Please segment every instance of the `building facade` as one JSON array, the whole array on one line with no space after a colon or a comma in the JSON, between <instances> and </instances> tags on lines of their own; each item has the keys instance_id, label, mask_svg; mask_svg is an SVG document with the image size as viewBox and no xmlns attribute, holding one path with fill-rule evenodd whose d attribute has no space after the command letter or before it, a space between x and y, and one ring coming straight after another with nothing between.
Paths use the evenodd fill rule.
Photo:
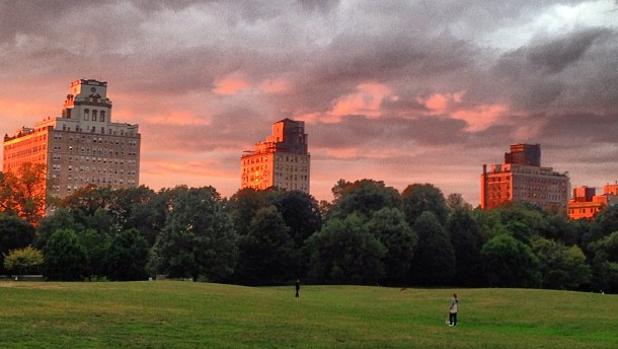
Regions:
<instances>
[{"instance_id":1,"label":"building facade","mask_svg":"<svg viewBox=\"0 0 618 349\"><path fill-rule=\"evenodd\" d=\"M272 134L263 141L256 143L253 150L245 151L241 157L241 188L251 188L262 190L274 187L286 190L297 190L309 193L310 189L310 155L308 151L308 136L305 132L304 122L291 120L287 118L272 124Z\"/></svg>"},{"instance_id":2,"label":"building facade","mask_svg":"<svg viewBox=\"0 0 618 349\"><path fill-rule=\"evenodd\" d=\"M574 220L583 219L593 219L604 209L608 206L618 204L618 183L614 184L608 184L604 186L603 195L596 195L596 190L597 189L585 186L581 186L573 189L573 197L569 200L568 209L569 218Z\"/></svg>"},{"instance_id":3,"label":"building facade","mask_svg":"<svg viewBox=\"0 0 618 349\"><path fill-rule=\"evenodd\" d=\"M4 151L3 172L17 172L24 163L44 164L46 176L44 183L39 184L44 188L47 197L64 198L78 189L91 184L116 189L139 186L140 147L141 139L137 125L112 122L112 102L107 96L107 82L81 79L72 82L60 117L46 118L31 128L24 127L13 135L4 137Z\"/></svg>"},{"instance_id":4,"label":"building facade","mask_svg":"<svg viewBox=\"0 0 618 349\"><path fill-rule=\"evenodd\" d=\"M563 173L559 173L548 167L542 167L540 145L516 144L511 146L511 152L505 154L505 160L503 164L483 165L483 172L481 176L481 209L492 209L511 202L528 202L550 212L562 213L566 215L569 189L569 177Z\"/></svg>"}]
</instances>

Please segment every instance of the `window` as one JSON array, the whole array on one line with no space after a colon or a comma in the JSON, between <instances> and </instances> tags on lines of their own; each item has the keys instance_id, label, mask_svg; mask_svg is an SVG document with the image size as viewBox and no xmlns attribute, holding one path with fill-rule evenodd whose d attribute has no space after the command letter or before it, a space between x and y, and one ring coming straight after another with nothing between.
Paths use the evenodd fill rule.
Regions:
<instances>
[{"instance_id":1,"label":"window","mask_svg":"<svg viewBox=\"0 0 618 349\"><path fill-rule=\"evenodd\" d=\"M85 109L84 112L84 120L88 121L89 119L89 114L90 116L89 111L90 113L89 109Z\"/></svg>"},{"instance_id":2,"label":"window","mask_svg":"<svg viewBox=\"0 0 618 349\"><path fill-rule=\"evenodd\" d=\"M97 110L93 110L92 113L92 121L97 121L97 112L98 114Z\"/></svg>"},{"instance_id":3,"label":"window","mask_svg":"<svg viewBox=\"0 0 618 349\"><path fill-rule=\"evenodd\" d=\"M100 114L100 118L98 119L102 122L106 121L105 120L106 113L105 111L101 111Z\"/></svg>"}]
</instances>

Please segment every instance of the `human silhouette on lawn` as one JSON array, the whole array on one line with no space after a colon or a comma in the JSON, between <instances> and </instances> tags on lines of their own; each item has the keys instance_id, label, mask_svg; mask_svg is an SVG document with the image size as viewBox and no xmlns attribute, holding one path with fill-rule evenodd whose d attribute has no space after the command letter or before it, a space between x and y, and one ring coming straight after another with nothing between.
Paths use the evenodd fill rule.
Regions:
<instances>
[{"instance_id":1,"label":"human silhouette on lawn","mask_svg":"<svg viewBox=\"0 0 618 349\"><path fill-rule=\"evenodd\" d=\"M456 326L457 324L458 301L457 295L458 294L454 293L452 298L451 299L449 310L449 326Z\"/></svg>"},{"instance_id":2,"label":"human silhouette on lawn","mask_svg":"<svg viewBox=\"0 0 618 349\"><path fill-rule=\"evenodd\" d=\"M300 299L300 280L297 278L295 285L296 293L295 292L295 296L299 301Z\"/></svg>"}]
</instances>

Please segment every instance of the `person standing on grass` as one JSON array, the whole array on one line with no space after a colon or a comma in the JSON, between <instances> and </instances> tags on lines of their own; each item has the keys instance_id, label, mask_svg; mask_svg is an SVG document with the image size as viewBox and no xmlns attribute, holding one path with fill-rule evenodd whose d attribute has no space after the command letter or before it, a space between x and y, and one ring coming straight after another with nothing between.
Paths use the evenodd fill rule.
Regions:
<instances>
[{"instance_id":1,"label":"person standing on grass","mask_svg":"<svg viewBox=\"0 0 618 349\"><path fill-rule=\"evenodd\" d=\"M454 293L452 298L451 299L449 310L449 326L456 326L457 324L458 301L457 295L458 294Z\"/></svg>"},{"instance_id":2,"label":"person standing on grass","mask_svg":"<svg viewBox=\"0 0 618 349\"><path fill-rule=\"evenodd\" d=\"M295 296L299 301L300 299L300 280L297 278L295 285L296 292Z\"/></svg>"}]
</instances>

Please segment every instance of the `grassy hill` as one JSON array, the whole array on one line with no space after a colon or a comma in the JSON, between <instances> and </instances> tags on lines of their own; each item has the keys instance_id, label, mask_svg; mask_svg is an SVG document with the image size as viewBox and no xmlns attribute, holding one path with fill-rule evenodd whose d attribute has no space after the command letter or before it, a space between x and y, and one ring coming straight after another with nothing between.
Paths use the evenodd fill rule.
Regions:
<instances>
[{"instance_id":1,"label":"grassy hill","mask_svg":"<svg viewBox=\"0 0 618 349\"><path fill-rule=\"evenodd\" d=\"M293 297L293 287L255 288L200 283L160 281L125 283L44 283L0 282L0 348L372 348L618 348L618 296L559 291L508 289L469 289L457 290L460 296L460 326L452 328L445 325L450 289L407 289L343 286L304 286L300 304Z\"/></svg>"}]
</instances>

